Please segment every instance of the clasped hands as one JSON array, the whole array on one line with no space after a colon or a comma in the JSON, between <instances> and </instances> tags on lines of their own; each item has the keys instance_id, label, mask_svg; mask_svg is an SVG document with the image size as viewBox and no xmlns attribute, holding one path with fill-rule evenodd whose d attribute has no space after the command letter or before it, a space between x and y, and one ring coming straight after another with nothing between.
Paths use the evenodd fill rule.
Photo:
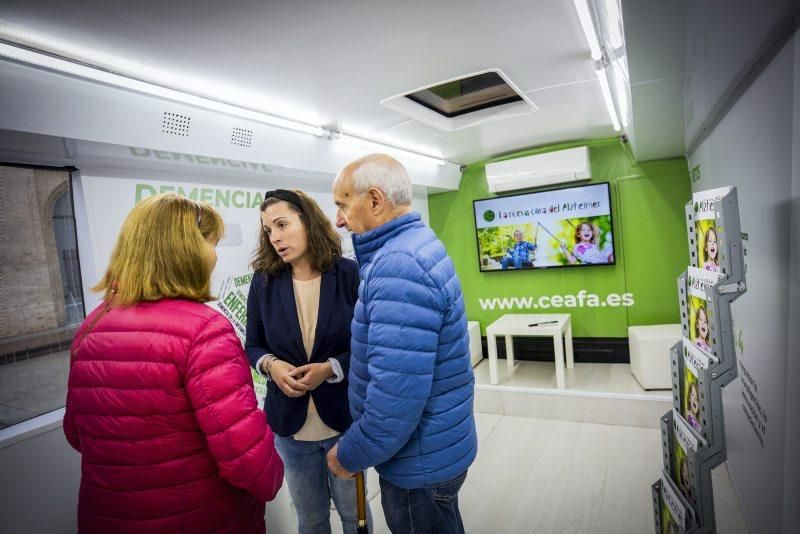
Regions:
<instances>
[{"instance_id":1,"label":"clasped hands","mask_svg":"<svg viewBox=\"0 0 800 534\"><path fill-rule=\"evenodd\" d=\"M281 360L275 360L272 364L270 370L270 377L283 392L289 397L300 397L310 391L315 389L326 380L334 376L332 366L329 361L322 363L311 363L298 367Z\"/></svg>"},{"instance_id":2,"label":"clasped hands","mask_svg":"<svg viewBox=\"0 0 800 534\"><path fill-rule=\"evenodd\" d=\"M315 389L326 380L334 376L332 366L329 361L322 363L312 363L297 367L281 360L275 360L272 364L270 370L270 377L288 397L299 397ZM327 462L331 471L339 478L353 478L355 474L347 470L339 463L337 455L338 449L338 443L327 453Z\"/></svg>"}]
</instances>

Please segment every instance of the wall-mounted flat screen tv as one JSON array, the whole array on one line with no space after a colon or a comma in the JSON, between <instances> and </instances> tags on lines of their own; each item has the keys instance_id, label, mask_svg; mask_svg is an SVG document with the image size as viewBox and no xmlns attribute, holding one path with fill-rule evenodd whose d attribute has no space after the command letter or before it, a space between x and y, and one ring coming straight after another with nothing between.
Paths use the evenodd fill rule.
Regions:
<instances>
[{"instance_id":1,"label":"wall-mounted flat screen tv","mask_svg":"<svg viewBox=\"0 0 800 534\"><path fill-rule=\"evenodd\" d=\"M485 272L562 267L604 265L613 265L615 260L610 189L608 182L484 199L474 201L474 206L480 270Z\"/></svg>"}]
</instances>

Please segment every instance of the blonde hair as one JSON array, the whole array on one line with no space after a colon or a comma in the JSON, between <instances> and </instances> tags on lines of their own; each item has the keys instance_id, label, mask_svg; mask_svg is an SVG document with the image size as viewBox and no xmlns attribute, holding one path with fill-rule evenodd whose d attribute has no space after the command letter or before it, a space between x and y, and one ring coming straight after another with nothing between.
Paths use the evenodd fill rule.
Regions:
<instances>
[{"instance_id":1,"label":"blonde hair","mask_svg":"<svg viewBox=\"0 0 800 534\"><path fill-rule=\"evenodd\" d=\"M588 225L592 233L592 237L589 243L597 244L599 240L599 228L595 225L586 220L579 222L579 224L575 227L574 238L576 244L581 243L581 229L583 225Z\"/></svg>"},{"instance_id":2,"label":"blonde hair","mask_svg":"<svg viewBox=\"0 0 800 534\"><path fill-rule=\"evenodd\" d=\"M141 301L154 301L163 298L181 298L202 302L215 299L210 293L211 274L213 267L207 256L206 242L217 243L224 233L224 223L219 215L209 203L195 201L174 193L167 193L148 197L137 204L128 215L120 232L105 275L92 290L105 292L103 298L114 305L125 306Z\"/></svg>"}]
</instances>

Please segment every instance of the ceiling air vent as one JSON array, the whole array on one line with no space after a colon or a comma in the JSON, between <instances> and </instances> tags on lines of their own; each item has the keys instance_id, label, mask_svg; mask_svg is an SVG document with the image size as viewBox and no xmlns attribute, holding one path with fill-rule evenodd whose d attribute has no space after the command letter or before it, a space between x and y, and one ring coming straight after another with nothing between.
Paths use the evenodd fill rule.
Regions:
<instances>
[{"instance_id":1,"label":"ceiling air vent","mask_svg":"<svg viewBox=\"0 0 800 534\"><path fill-rule=\"evenodd\" d=\"M420 121L443 130L452 131L487 122L538 111L537 107L498 69L490 69L445 81L386 99L380 102L386 106Z\"/></svg>"},{"instance_id":2,"label":"ceiling air vent","mask_svg":"<svg viewBox=\"0 0 800 534\"><path fill-rule=\"evenodd\" d=\"M162 133L173 135L188 136L189 132L191 118L188 116L164 111L162 125Z\"/></svg>"},{"instance_id":3,"label":"ceiling air vent","mask_svg":"<svg viewBox=\"0 0 800 534\"><path fill-rule=\"evenodd\" d=\"M459 79L434 86L405 95L409 99L448 118L454 117L481 110L523 100L521 96L495 72L487 72L480 74Z\"/></svg>"},{"instance_id":4,"label":"ceiling air vent","mask_svg":"<svg viewBox=\"0 0 800 534\"><path fill-rule=\"evenodd\" d=\"M232 132L231 139L231 144L243 147L251 147L252 143L253 131L236 127L234 127Z\"/></svg>"}]
</instances>

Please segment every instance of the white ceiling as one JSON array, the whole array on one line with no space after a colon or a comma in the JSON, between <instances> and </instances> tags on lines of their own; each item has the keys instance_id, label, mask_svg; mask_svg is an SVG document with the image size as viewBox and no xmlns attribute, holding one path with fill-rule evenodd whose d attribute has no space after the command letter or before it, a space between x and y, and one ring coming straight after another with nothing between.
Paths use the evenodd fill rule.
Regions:
<instances>
[{"instance_id":1,"label":"white ceiling","mask_svg":"<svg viewBox=\"0 0 800 534\"><path fill-rule=\"evenodd\" d=\"M175 0L161 1L79 0L68 3L51 1L5 0L0 5L0 39L24 44L184 90L279 115L310 122L437 155L456 162L469 163L527 147L575 139L589 139L614 135L572 0L438 1L349 1ZM539 112L452 132L442 132L382 106L379 101L396 94L488 68L500 68L540 108Z\"/></svg>"}]
</instances>

